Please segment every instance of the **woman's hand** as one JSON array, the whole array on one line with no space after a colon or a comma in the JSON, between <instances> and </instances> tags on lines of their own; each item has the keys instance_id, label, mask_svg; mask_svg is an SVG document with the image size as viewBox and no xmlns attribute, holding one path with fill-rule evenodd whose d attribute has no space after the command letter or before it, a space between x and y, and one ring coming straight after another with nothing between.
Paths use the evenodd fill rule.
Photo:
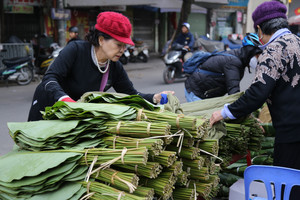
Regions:
<instances>
[{"instance_id":1,"label":"woman's hand","mask_svg":"<svg viewBox=\"0 0 300 200\"><path fill-rule=\"evenodd\" d=\"M221 110L217 111L215 111L212 115L210 119L210 125L212 128L212 125L221 120L223 120L223 116L221 114Z\"/></svg>"},{"instance_id":2,"label":"woman's hand","mask_svg":"<svg viewBox=\"0 0 300 200\"><path fill-rule=\"evenodd\" d=\"M162 94L166 94L166 95L170 93L173 95L176 93L173 91L163 91L159 93L156 93L153 97L153 102L155 103L159 103L160 102L162 98Z\"/></svg>"}]
</instances>

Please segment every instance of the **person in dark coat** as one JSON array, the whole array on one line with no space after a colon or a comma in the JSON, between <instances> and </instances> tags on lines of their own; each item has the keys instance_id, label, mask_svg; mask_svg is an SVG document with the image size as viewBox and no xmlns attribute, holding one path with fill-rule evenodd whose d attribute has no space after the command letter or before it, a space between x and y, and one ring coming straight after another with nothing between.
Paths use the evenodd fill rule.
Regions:
<instances>
[{"instance_id":1,"label":"person in dark coat","mask_svg":"<svg viewBox=\"0 0 300 200\"><path fill-rule=\"evenodd\" d=\"M264 50L258 59L256 73L254 79L251 85L240 98L230 104L225 104L222 110L219 110L213 113L210 119L211 126L221 120L226 119L234 119L246 116L260 108L266 102L269 109L275 131L274 158L273 165L276 166L286 167L300 170L300 125L300 119L299 115L300 109L300 103L299 99L300 95L300 38L291 32L288 28L288 23L286 14L287 8L282 2L273 0L264 2L258 6L252 14L255 29L263 45L260 47ZM295 185L292 189L289 200L300 200L300 187ZM281 199L279 196L275 199Z\"/></svg>"},{"instance_id":2,"label":"person in dark coat","mask_svg":"<svg viewBox=\"0 0 300 200\"><path fill-rule=\"evenodd\" d=\"M67 44L68 44L73 41L80 40L79 35L79 31L78 27L74 26L73 26L69 28L69 36L70 38Z\"/></svg>"},{"instance_id":3,"label":"person in dark coat","mask_svg":"<svg viewBox=\"0 0 300 200\"><path fill-rule=\"evenodd\" d=\"M232 94L240 92L240 82L244 75L245 68L249 66L250 60L255 60L256 56L260 54L263 51L257 46L260 45L258 36L252 33L246 35L243 41L243 48L228 51L224 53L228 55L215 55L210 57L202 64L198 68L192 75L188 76L185 82L185 94L187 102L190 102L203 99L222 96L226 94ZM256 66L256 62L254 62L254 67Z\"/></svg>"},{"instance_id":4,"label":"person in dark coat","mask_svg":"<svg viewBox=\"0 0 300 200\"><path fill-rule=\"evenodd\" d=\"M103 12L98 15L95 27L90 30L86 37L87 41L83 40L74 41L70 43L61 51L59 55L52 64L35 91L28 118L28 121L34 121L42 119L41 111L44 111L46 106L51 106L58 101L74 102L80 98L84 93L92 91L107 91L112 86L116 92L131 95L139 95L150 102L157 103L161 101L162 97L162 93L175 93L172 91L166 91L154 94L143 94L135 89L121 63L118 61L126 48L126 44L135 45L130 37L132 28L129 19L120 13L112 12Z\"/></svg>"}]
</instances>

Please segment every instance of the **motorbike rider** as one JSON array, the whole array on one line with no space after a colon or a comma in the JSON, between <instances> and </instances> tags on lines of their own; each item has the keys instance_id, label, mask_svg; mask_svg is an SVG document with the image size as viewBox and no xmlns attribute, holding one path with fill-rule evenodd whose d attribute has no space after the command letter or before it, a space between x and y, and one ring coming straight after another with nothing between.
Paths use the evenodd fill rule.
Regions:
<instances>
[{"instance_id":1,"label":"motorbike rider","mask_svg":"<svg viewBox=\"0 0 300 200\"><path fill-rule=\"evenodd\" d=\"M203 99L221 96L225 95L227 92L229 95L235 93L240 92L240 82L244 75L245 68L248 66L255 69L257 62L257 55L261 54L262 50L257 46L261 45L261 44L257 35L253 33L247 33L243 40L243 47L225 52L233 56L221 55L217 55L210 57L202 64L198 66L198 70L194 72L186 79L185 84L185 95L187 102L190 102Z\"/></svg>"},{"instance_id":2,"label":"motorbike rider","mask_svg":"<svg viewBox=\"0 0 300 200\"><path fill-rule=\"evenodd\" d=\"M70 41L69 39L68 43L68 45L71 41L80 40L79 35L79 31L78 27L74 26L73 26L69 28L69 33Z\"/></svg>"},{"instance_id":3,"label":"motorbike rider","mask_svg":"<svg viewBox=\"0 0 300 200\"><path fill-rule=\"evenodd\" d=\"M180 33L174 42L174 43L178 43L179 44L184 45L185 50L186 49L188 49L192 50L194 45L194 37L192 33L190 31L190 24L186 22L182 24L181 31Z\"/></svg>"},{"instance_id":4,"label":"motorbike rider","mask_svg":"<svg viewBox=\"0 0 300 200\"><path fill-rule=\"evenodd\" d=\"M190 31L190 24L186 22L185 22L182 24L181 31L173 43L172 46L178 44L183 45L182 56L180 57L184 58L185 54L189 51L191 51L193 50L194 42L195 42L193 34ZM176 74L182 74L182 65L178 65L176 69Z\"/></svg>"},{"instance_id":5,"label":"motorbike rider","mask_svg":"<svg viewBox=\"0 0 300 200\"><path fill-rule=\"evenodd\" d=\"M131 36L132 27L128 18L120 13L106 11L108 12L101 12L97 17L97 23L90 30L86 37L87 41L83 40L74 41L65 46L44 76L42 81L37 87L35 91L28 119L28 121L34 121L42 119L41 111L44 111L46 106L51 106L57 101L74 102L80 98L84 93L92 91L107 91L112 87L116 92L123 93L130 95L139 95L150 102L155 103L167 103L161 101L167 93L175 94L173 91L165 91L154 94L144 94L137 91L130 80L119 59L124 52L127 44L134 45Z\"/></svg>"}]
</instances>

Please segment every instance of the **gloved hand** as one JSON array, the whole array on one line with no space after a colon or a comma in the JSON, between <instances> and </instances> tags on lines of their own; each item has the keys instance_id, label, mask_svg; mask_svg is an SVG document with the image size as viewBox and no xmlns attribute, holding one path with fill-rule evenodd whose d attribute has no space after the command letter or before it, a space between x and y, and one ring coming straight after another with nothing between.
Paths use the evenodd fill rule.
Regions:
<instances>
[{"instance_id":1,"label":"gloved hand","mask_svg":"<svg viewBox=\"0 0 300 200\"><path fill-rule=\"evenodd\" d=\"M162 105L167 103L168 101L167 94L161 94L161 97L160 104L162 104Z\"/></svg>"},{"instance_id":2,"label":"gloved hand","mask_svg":"<svg viewBox=\"0 0 300 200\"><path fill-rule=\"evenodd\" d=\"M66 98L61 99L61 101L68 102L77 102L72 99L73 98L68 97L64 97Z\"/></svg>"}]
</instances>

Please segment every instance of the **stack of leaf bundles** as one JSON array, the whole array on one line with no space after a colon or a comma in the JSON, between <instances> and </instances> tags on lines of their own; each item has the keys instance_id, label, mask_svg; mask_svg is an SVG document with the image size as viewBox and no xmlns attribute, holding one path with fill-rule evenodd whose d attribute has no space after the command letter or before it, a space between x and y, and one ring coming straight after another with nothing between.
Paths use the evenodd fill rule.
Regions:
<instances>
[{"instance_id":1,"label":"stack of leaf bundles","mask_svg":"<svg viewBox=\"0 0 300 200\"><path fill-rule=\"evenodd\" d=\"M160 110L160 106L154 105L149 102L141 97L140 95L129 95L121 93L116 93L96 92L88 92L84 94L83 94L79 101L77 102L94 103L102 103L121 104L126 105L137 108L142 108L153 111L156 110Z\"/></svg>"},{"instance_id":2,"label":"stack of leaf bundles","mask_svg":"<svg viewBox=\"0 0 300 200\"><path fill-rule=\"evenodd\" d=\"M8 123L9 132L15 143L23 149L31 150L36 151L46 150L61 149L66 149L75 148L82 149L92 147L104 147L101 137L103 130L107 127L103 126L104 122L103 120L95 120L69 120L65 121L61 120L44 120L28 122L22 122Z\"/></svg>"},{"instance_id":3,"label":"stack of leaf bundles","mask_svg":"<svg viewBox=\"0 0 300 200\"><path fill-rule=\"evenodd\" d=\"M28 198L38 200L45 198L46 199L52 199L46 194L41 193L54 192L59 193L58 189L62 186L63 188L70 187L65 193L61 193L59 199L70 199L74 196L77 196L77 192L80 192L79 197L83 194L80 187L76 183L83 180L86 175L88 166L80 166L78 162L82 157L83 154L71 152L20 152L16 153L12 152L4 156L0 157L0 199L26 199Z\"/></svg>"},{"instance_id":4,"label":"stack of leaf bundles","mask_svg":"<svg viewBox=\"0 0 300 200\"><path fill-rule=\"evenodd\" d=\"M124 105L112 104L108 104L86 103L78 103L58 101L51 107L46 107L43 113L43 118L51 120L52 119L61 119L65 120L76 119L83 119L94 118L108 120L132 120L136 118L136 109L129 106Z\"/></svg>"}]
</instances>

